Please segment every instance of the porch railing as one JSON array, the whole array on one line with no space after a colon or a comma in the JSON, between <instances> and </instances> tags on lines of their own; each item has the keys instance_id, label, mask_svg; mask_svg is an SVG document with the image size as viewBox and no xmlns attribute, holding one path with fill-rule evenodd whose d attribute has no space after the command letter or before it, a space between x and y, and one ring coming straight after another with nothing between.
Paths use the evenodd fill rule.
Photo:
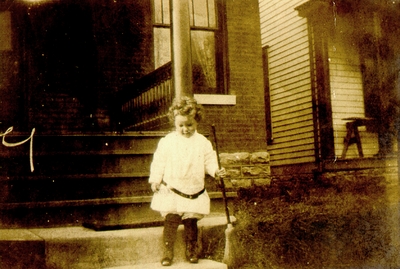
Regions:
<instances>
[{"instance_id":1,"label":"porch railing","mask_svg":"<svg viewBox=\"0 0 400 269\"><path fill-rule=\"evenodd\" d=\"M121 130L141 131L150 130L158 130L168 123L167 113L174 97L174 93L172 85L171 73L171 61L161 67L146 75L134 83L126 86L117 95L119 110L119 122Z\"/></svg>"}]
</instances>

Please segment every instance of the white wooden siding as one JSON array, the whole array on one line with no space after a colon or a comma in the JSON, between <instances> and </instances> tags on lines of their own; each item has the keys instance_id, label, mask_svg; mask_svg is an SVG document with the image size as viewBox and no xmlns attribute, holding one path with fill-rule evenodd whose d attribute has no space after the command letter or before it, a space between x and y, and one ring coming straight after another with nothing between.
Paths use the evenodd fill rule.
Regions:
<instances>
[{"instance_id":1,"label":"white wooden siding","mask_svg":"<svg viewBox=\"0 0 400 269\"><path fill-rule=\"evenodd\" d=\"M271 156L271 165L295 164L315 161L314 150L314 133L312 111L309 47L307 24L307 20L299 16L295 8L308 0L259 0L261 24L262 46L269 46L269 62L270 96L273 140L273 144L268 148Z\"/></svg>"},{"instance_id":2,"label":"white wooden siding","mask_svg":"<svg viewBox=\"0 0 400 269\"><path fill-rule=\"evenodd\" d=\"M329 57L329 65L330 79L334 136L335 155L340 157L343 150L343 141L346 134L346 130L344 118L355 117L365 117L365 113L363 87L362 76L358 52L347 37L350 36L340 27L346 27L346 22L344 18L338 17L339 22L334 35L330 41L328 49ZM378 152L378 141L376 133L367 132L365 127L359 127L363 151L365 157L371 157ZM345 158L358 158L358 152L356 144L354 144L349 147Z\"/></svg>"}]
</instances>

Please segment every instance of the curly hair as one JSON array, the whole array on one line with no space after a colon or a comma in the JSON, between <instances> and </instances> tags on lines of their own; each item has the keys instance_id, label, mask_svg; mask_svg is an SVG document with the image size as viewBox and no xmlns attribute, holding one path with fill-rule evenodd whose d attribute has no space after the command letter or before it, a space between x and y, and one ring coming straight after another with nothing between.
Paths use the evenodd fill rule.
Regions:
<instances>
[{"instance_id":1,"label":"curly hair","mask_svg":"<svg viewBox=\"0 0 400 269\"><path fill-rule=\"evenodd\" d=\"M203 109L203 108L200 104L199 105L195 99L187 96L183 96L183 97L174 99L172 104L168 112L168 117L172 124L175 120L176 115L188 116L193 116L196 121L198 122L202 119L204 114Z\"/></svg>"}]
</instances>

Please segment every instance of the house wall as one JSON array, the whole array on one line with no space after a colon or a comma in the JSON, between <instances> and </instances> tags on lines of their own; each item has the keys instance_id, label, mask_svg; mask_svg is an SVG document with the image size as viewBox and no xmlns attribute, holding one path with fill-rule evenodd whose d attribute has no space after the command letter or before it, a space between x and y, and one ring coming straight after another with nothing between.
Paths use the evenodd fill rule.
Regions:
<instances>
[{"instance_id":1,"label":"house wall","mask_svg":"<svg viewBox=\"0 0 400 269\"><path fill-rule=\"evenodd\" d=\"M364 94L359 51L356 44L352 42L353 28L349 19L344 17L337 17L335 26L328 46L329 62L330 83L331 91L332 116L333 122L335 156L341 156L343 149L343 141L346 134L346 122L343 118L356 117L365 117ZM371 157L379 151L377 133L369 132L365 126L364 126L359 128L364 157ZM356 143L349 146L346 156L346 158L358 158L358 153Z\"/></svg>"},{"instance_id":2,"label":"house wall","mask_svg":"<svg viewBox=\"0 0 400 269\"><path fill-rule=\"evenodd\" d=\"M106 0L94 1L86 0L80 2L66 1L38 4L19 1L0 5L1 36L12 41L0 42L0 58L2 65L0 69L0 113L0 124L7 128L12 124L16 130L29 130L36 127L38 133L64 133L88 131L109 131L113 95L125 85L148 73L153 70L153 47L151 6L149 0L140 0L129 3ZM8 15L11 17L11 26L5 23Z\"/></svg>"},{"instance_id":3,"label":"house wall","mask_svg":"<svg viewBox=\"0 0 400 269\"><path fill-rule=\"evenodd\" d=\"M85 81L76 85L79 80L74 77L75 73L52 71L58 77L46 75L49 62L58 68L62 68L53 63L56 56L65 46L53 48L48 46L54 34L61 45L69 40L56 30L58 26L67 27L56 15L55 10L67 17L57 6L69 4L63 2L58 4L48 3L58 9L50 10L41 5L31 7L31 17L26 16L28 7L24 4L12 7L18 15L16 19L14 33L16 50L27 55L27 59L20 59L27 70L21 70L22 66L17 66L19 72L18 78L27 83L20 86L28 95L22 97L31 119L24 127L28 130L35 127L38 133L68 133L72 131L106 131L110 121L109 109L111 105L112 95L122 87L149 72L154 66L151 10L150 1L142 0L126 5L122 3L109 8L110 0L94 1L87 0L82 18L87 19L85 26L95 37L91 49L93 62L89 63L95 68L85 68L96 75L90 76L80 72ZM259 151L266 150L266 137L261 45L258 6L258 0L241 1L225 0L227 25L226 85L226 94L236 96L236 103L232 105L205 105L206 116L200 127L203 133L210 133L210 125L215 124L218 130L221 152ZM65 65L60 71L74 69L74 61L81 60L76 56L71 58L64 54ZM40 21L46 15L54 21L44 24ZM37 52L39 51L46 55L51 52L53 57L44 59ZM26 38L22 39L28 26L36 31L27 32ZM9 58L7 70L12 70L9 65L14 64L14 59ZM41 29L52 29L52 35L45 35L46 31ZM224 42L223 37L218 36L218 42ZM75 30L84 27L74 24ZM8 78L0 79L4 83ZM10 76L9 72L3 76Z\"/></svg>"},{"instance_id":4,"label":"house wall","mask_svg":"<svg viewBox=\"0 0 400 269\"><path fill-rule=\"evenodd\" d=\"M314 135L310 70L309 42L307 20L298 16L295 7L304 4L305 0L288 1L276 0L259 0L261 23L262 46L269 46L268 54L270 101L272 124L272 133L273 141L268 148L271 158L271 166L290 164L310 163L315 161Z\"/></svg>"},{"instance_id":5,"label":"house wall","mask_svg":"<svg viewBox=\"0 0 400 269\"><path fill-rule=\"evenodd\" d=\"M236 96L236 105L204 105L206 112L206 116L204 121L199 128L199 132L210 133L210 124L215 124L218 135L218 140L221 152L230 153L244 151L249 152L266 150L266 134L264 96L262 66L262 57L260 33L260 22L258 10L258 0L252 0L242 1L226 0L226 7L227 33L227 62L228 66L227 83L227 94Z\"/></svg>"},{"instance_id":6,"label":"house wall","mask_svg":"<svg viewBox=\"0 0 400 269\"><path fill-rule=\"evenodd\" d=\"M15 43L12 38L13 25L12 12L7 9L5 4L0 4L0 133L5 131L9 126L15 126L15 130L21 130L19 124L23 125L24 118L19 116L23 115L24 111L20 111L21 101L18 97L23 94L19 86L23 82L19 77L20 73L19 66L20 61L18 53L15 49Z\"/></svg>"}]
</instances>

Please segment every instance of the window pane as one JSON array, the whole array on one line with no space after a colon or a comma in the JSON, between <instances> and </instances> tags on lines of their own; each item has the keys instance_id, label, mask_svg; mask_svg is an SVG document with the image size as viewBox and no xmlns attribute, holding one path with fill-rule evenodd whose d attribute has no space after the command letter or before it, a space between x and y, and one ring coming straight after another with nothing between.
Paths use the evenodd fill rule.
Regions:
<instances>
[{"instance_id":1,"label":"window pane","mask_svg":"<svg viewBox=\"0 0 400 269\"><path fill-rule=\"evenodd\" d=\"M194 18L194 25L200 27L208 27L208 11L207 0L193 0Z\"/></svg>"},{"instance_id":2,"label":"window pane","mask_svg":"<svg viewBox=\"0 0 400 269\"><path fill-rule=\"evenodd\" d=\"M159 24L170 24L170 15L169 4L169 0L153 0L154 12L154 23Z\"/></svg>"},{"instance_id":3,"label":"window pane","mask_svg":"<svg viewBox=\"0 0 400 269\"><path fill-rule=\"evenodd\" d=\"M163 24L170 24L170 11L169 0L162 0L163 19Z\"/></svg>"},{"instance_id":4,"label":"window pane","mask_svg":"<svg viewBox=\"0 0 400 269\"><path fill-rule=\"evenodd\" d=\"M213 32L203 31L192 31L191 35L192 39L192 59L193 77L194 93L217 93L216 72L215 47L215 40ZM163 65L171 60L170 33L168 28L154 28L154 53L155 69Z\"/></svg>"},{"instance_id":5,"label":"window pane","mask_svg":"<svg viewBox=\"0 0 400 269\"><path fill-rule=\"evenodd\" d=\"M214 28L217 26L216 19L216 11L215 0L186 0L190 2L189 3L190 25L198 27L209 27ZM154 22L157 24L170 24L170 15L169 0L153 0L154 6Z\"/></svg>"},{"instance_id":6,"label":"window pane","mask_svg":"<svg viewBox=\"0 0 400 269\"><path fill-rule=\"evenodd\" d=\"M216 12L215 1L213 0L208 0L208 11L209 27L217 27L216 22Z\"/></svg>"},{"instance_id":7,"label":"window pane","mask_svg":"<svg viewBox=\"0 0 400 269\"><path fill-rule=\"evenodd\" d=\"M216 76L215 43L214 32L202 31L192 31L192 61L193 75L194 93L216 93L217 89Z\"/></svg>"},{"instance_id":8,"label":"window pane","mask_svg":"<svg viewBox=\"0 0 400 269\"><path fill-rule=\"evenodd\" d=\"M161 24L163 22L162 17L162 0L155 0L153 1L154 5L154 21L155 23L159 23Z\"/></svg>"},{"instance_id":9,"label":"window pane","mask_svg":"<svg viewBox=\"0 0 400 269\"><path fill-rule=\"evenodd\" d=\"M168 28L154 28L154 55L155 69L165 64L171 60L170 36L170 29Z\"/></svg>"},{"instance_id":10,"label":"window pane","mask_svg":"<svg viewBox=\"0 0 400 269\"><path fill-rule=\"evenodd\" d=\"M194 26L194 16L193 14L194 12L193 7L194 9L193 4L193 0L189 0L189 10L190 22L190 26Z\"/></svg>"}]
</instances>

